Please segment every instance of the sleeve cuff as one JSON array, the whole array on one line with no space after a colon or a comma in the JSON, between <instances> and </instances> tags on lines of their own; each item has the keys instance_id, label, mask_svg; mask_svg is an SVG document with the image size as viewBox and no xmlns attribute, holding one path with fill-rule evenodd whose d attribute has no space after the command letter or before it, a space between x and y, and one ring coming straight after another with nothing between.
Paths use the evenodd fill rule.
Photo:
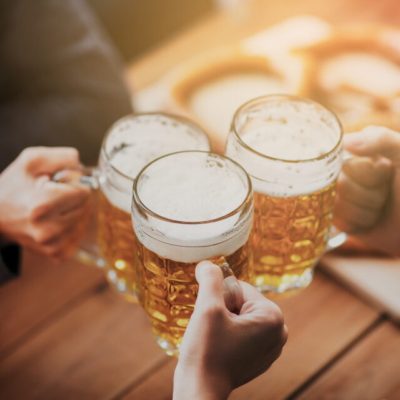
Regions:
<instances>
[{"instance_id":1,"label":"sleeve cuff","mask_svg":"<svg viewBox=\"0 0 400 400\"><path fill-rule=\"evenodd\" d=\"M11 244L0 247L0 284L10 279L14 278L18 276L20 272L20 268L21 250L19 246L15 244Z\"/></svg>"}]
</instances>

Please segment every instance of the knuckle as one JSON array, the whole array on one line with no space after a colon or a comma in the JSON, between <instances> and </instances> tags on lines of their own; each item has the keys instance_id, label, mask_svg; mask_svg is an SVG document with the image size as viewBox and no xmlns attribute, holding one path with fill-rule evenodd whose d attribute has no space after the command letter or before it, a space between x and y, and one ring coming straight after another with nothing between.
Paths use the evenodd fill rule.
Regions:
<instances>
[{"instance_id":1,"label":"knuckle","mask_svg":"<svg viewBox=\"0 0 400 400\"><path fill-rule=\"evenodd\" d=\"M40 245L44 245L51 240L51 236L46 230L42 229L35 229L32 235L32 237L36 243L37 243Z\"/></svg>"},{"instance_id":2,"label":"knuckle","mask_svg":"<svg viewBox=\"0 0 400 400\"><path fill-rule=\"evenodd\" d=\"M25 168L26 171L33 171L45 163L47 158L46 153L46 147L29 147L24 149L21 155L20 159L22 164Z\"/></svg>"},{"instance_id":3,"label":"knuckle","mask_svg":"<svg viewBox=\"0 0 400 400\"><path fill-rule=\"evenodd\" d=\"M32 164L31 163L40 161L41 155L41 148L39 147L27 147L21 152L20 156L20 160L28 167Z\"/></svg>"},{"instance_id":4,"label":"knuckle","mask_svg":"<svg viewBox=\"0 0 400 400\"><path fill-rule=\"evenodd\" d=\"M269 309L268 318L268 322L270 329L277 330L282 330L284 325L284 319L283 314L280 309L279 307L274 304L270 305Z\"/></svg>"},{"instance_id":5,"label":"knuckle","mask_svg":"<svg viewBox=\"0 0 400 400\"><path fill-rule=\"evenodd\" d=\"M394 143L392 144L398 143L397 138L398 140L398 135L388 129L383 129L379 132L378 143L378 144L383 146L387 144L388 143Z\"/></svg>"},{"instance_id":6,"label":"knuckle","mask_svg":"<svg viewBox=\"0 0 400 400\"><path fill-rule=\"evenodd\" d=\"M79 153L77 149L73 147L66 147L64 148L65 154L65 156L72 160L73 161L77 163L79 162Z\"/></svg>"},{"instance_id":7,"label":"knuckle","mask_svg":"<svg viewBox=\"0 0 400 400\"><path fill-rule=\"evenodd\" d=\"M286 325L283 326L282 335L282 339L281 341L283 347L286 343L288 339L288 329Z\"/></svg>"},{"instance_id":8,"label":"knuckle","mask_svg":"<svg viewBox=\"0 0 400 400\"><path fill-rule=\"evenodd\" d=\"M44 250L45 255L54 259L59 259L60 257L60 251L57 247L53 246L46 246Z\"/></svg>"},{"instance_id":9,"label":"knuckle","mask_svg":"<svg viewBox=\"0 0 400 400\"><path fill-rule=\"evenodd\" d=\"M39 152L38 147L26 147L26 148L22 150L21 155L22 158L27 159L31 159L35 157L36 157Z\"/></svg>"},{"instance_id":10,"label":"knuckle","mask_svg":"<svg viewBox=\"0 0 400 400\"><path fill-rule=\"evenodd\" d=\"M29 219L31 223L35 223L39 220L49 212L49 206L46 204L40 204L39 202L39 204L33 207L32 208L29 213Z\"/></svg>"},{"instance_id":11,"label":"knuckle","mask_svg":"<svg viewBox=\"0 0 400 400\"><path fill-rule=\"evenodd\" d=\"M91 192L89 188L88 187L80 186L71 186L71 195L78 200L84 201L84 200L88 199L91 194ZM82 208L84 208L84 205L82 205Z\"/></svg>"}]
</instances>

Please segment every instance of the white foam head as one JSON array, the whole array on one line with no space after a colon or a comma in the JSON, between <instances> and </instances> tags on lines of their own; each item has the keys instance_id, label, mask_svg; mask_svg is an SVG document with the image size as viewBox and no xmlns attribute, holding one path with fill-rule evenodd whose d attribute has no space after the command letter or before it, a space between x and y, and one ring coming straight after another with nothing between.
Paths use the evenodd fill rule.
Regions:
<instances>
[{"instance_id":1,"label":"white foam head","mask_svg":"<svg viewBox=\"0 0 400 400\"><path fill-rule=\"evenodd\" d=\"M247 175L241 167L227 158L206 152L182 152L166 156L147 166L138 178L134 194L135 198L132 209L135 232L143 245L162 257L183 262L196 262L213 257L230 255L246 242L250 231L252 211L251 202L251 184ZM143 217L143 212L148 214Z\"/></svg>"},{"instance_id":2,"label":"white foam head","mask_svg":"<svg viewBox=\"0 0 400 400\"><path fill-rule=\"evenodd\" d=\"M326 186L335 180L340 170L341 164L341 126L337 119L332 113L316 103L286 96L267 96L248 103L237 112L233 123L233 127L227 143L227 155L239 162L253 178L253 186L255 191L281 197L310 193Z\"/></svg>"},{"instance_id":3,"label":"white foam head","mask_svg":"<svg viewBox=\"0 0 400 400\"><path fill-rule=\"evenodd\" d=\"M131 194L133 181L144 166L151 161L163 155L177 151L190 150L209 150L209 142L205 133L197 126L185 120L162 114L143 114L127 116L121 119L112 126L103 144L100 160L100 168L104 175L101 179L101 188L106 197L117 207L129 213L131 206Z\"/></svg>"}]
</instances>

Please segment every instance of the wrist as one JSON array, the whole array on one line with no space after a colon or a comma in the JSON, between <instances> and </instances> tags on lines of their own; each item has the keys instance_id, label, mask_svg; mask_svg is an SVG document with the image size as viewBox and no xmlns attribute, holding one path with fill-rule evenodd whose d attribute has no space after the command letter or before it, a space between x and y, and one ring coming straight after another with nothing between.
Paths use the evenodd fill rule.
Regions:
<instances>
[{"instance_id":1,"label":"wrist","mask_svg":"<svg viewBox=\"0 0 400 400\"><path fill-rule=\"evenodd\" d=\"M207 370L207 368L196 368L185 366L178 362L174 375L173 400L183 400L189 398L195 400L226 400L231 392L232 388L227 379Z\"/></svg>"}]
</instances>

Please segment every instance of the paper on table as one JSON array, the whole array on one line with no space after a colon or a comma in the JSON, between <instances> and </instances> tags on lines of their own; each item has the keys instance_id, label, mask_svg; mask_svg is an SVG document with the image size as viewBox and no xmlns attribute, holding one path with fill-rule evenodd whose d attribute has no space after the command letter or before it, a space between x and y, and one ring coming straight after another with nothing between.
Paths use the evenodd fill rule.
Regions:
<instances>
[{"instance_id":1,"label":"paper on table","mask_svg":"<svg viewBox=\"0 0 400 400\"><path fill-rule=\"evenodd\" d=\"M400 324L400 259L377 257L372 257L360 256L354 257L335 255L326 255L321 262L321 268L325 270L345 283L351 289L358 293L368 301L387 314Z\"/></svg>"}]
</instances>

